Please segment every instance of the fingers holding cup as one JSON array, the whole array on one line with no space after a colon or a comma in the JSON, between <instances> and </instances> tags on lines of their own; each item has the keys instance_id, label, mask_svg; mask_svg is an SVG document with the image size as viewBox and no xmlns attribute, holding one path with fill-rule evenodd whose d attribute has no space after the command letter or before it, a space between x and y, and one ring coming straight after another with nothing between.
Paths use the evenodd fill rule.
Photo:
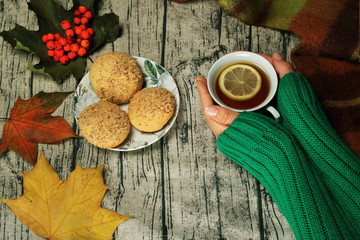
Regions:
<instances>
[{"instance_id":1,"label":"fingers holding cup","mask_svg":"<svg viewBox=\"0 0 360 240\"><path fill-rule=\"evenodd\" d=\"M229 125L235 120L238 115L238 113L222 107L214 105L212 98L208 91L207 85L207 81L204 77L200 76L197 79L197 85L203 112L205 118L210 128L215 135L217 137L228 128Z\"/></svg>"}]
</instances>

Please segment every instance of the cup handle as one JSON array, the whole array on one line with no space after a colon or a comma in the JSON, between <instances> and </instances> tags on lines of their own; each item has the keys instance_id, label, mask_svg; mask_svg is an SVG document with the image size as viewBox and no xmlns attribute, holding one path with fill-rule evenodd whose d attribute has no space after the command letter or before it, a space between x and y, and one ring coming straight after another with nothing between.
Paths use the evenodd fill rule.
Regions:
<instances>
[{"instance_id":1,"label":"cup handle","mask_svg":"<svg viewBox=\"0 0 360 240\"><path fill-rule=\"evenodd\" d=\"M266 110L272 114L276 122L280 122L281 118L280 114L275 108L271 106L268 106L267 105Z\"/></svg>"}]
</instances>

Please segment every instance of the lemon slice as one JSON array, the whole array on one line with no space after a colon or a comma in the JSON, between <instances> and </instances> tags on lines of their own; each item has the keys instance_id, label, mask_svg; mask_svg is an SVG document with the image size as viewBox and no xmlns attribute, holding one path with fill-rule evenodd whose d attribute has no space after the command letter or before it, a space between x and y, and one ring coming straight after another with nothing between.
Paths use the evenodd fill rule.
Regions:
<instances>
[{"instance_id":1,"label":"lemon slice","mask_svg":"<svg viewBox=\"0 0 360 240\"><path fill-rule=\"evenodd\" d=\"M236 64L229 67L222 71L219 77L219 85L220 89L225 95L231 99L239 101L247 100L255 96L259 91L261 87L261 77L257 70L249 65L243 64Z\"/></svg>"}]
</instances>

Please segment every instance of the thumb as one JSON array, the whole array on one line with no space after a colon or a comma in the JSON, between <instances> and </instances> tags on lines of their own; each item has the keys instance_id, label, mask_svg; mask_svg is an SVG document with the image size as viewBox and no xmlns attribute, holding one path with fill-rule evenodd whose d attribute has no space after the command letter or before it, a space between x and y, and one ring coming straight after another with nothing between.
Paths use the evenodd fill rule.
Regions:
<instances>
[{"instance_id":1,"label":"thumb","mask_svg":"<svg viewBox=\"0 0 360 240\"><path fill-rule=\"evenodd\" d=\"M205 108L204 111L206 115L218 123L224 125L228 126L236 119L239 114L239 113L233 111L219 106L213 105L212 105Z\"/></svg>"},{"instance_id":2,"label":"thumb","mask_svg":"<svg viewBox=\"0 0 360 240\"><path fill-rule=\"evenodd\" d=\"M278 74L279 74L280 78L281 78L286 74L290 72L295 72L295 71L292 65L288 62L283 59L279 53L274 53L272 57L272 62L275 69Z\"/></svg>"}]
</instances>

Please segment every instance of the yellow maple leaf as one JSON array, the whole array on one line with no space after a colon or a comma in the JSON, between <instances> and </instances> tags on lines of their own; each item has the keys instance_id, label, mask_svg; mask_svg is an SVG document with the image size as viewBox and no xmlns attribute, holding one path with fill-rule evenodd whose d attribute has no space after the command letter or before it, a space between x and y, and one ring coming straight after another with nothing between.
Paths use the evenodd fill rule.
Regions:
<instances>
[{"instance_id":1,"label":"yellow maple leaf","mask_svg":"<svg viewBox=\"0 0 360 240\"><path fill-rule=\"evenodd\" d=\"M39 158L33 169L26 173L22 173L24 184L24 194L19 198L15 200L0 199L7 204L19 219L35 233L45 238L53 240L75 240L79 239L94 240L111 239L114 232L118 225L126 220L130 217L119 214L113 211L101 208L101 203L107 188L103 181L102 174L103 166L85 169L77 165L75 169L66 180L60 180L57 174L41 152Z\"/></svg>"}]
</instances>

